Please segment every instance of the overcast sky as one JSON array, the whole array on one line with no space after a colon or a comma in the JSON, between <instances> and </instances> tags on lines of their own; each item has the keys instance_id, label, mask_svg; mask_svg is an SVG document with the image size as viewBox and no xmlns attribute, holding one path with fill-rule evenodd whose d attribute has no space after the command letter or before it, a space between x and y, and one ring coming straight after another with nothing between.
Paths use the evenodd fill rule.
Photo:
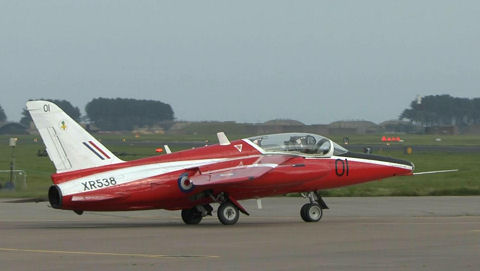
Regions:
<instances>
[{"instance_id":1,"label":"overcast sky","mask_svg":"<svg viewBox=\"0 0 480 271\"><path fill-rule=\"evenodd\" d=\"M97 97L153 99L171 104L178 120L232 120L240 122L260 122L277 118L292 118L309 124L328 123L338 120L370 120L376 122L397 118L417 95L446 94L462 97L480 97L480 1L386 1L128 1L37 1L0 0L0 103L10 121L18 121L26 101L32 98L66 99L83 111L89 101Z\"/></svg>"}]
</instances>

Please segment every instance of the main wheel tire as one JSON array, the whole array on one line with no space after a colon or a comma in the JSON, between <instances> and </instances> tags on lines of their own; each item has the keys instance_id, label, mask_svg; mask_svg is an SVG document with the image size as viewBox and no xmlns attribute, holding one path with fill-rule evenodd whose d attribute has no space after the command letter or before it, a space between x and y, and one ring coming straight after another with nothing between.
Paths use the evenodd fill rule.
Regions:
<instances>
[{"instance_id":1,"label":"main wheel tire","mask_svg":"<svg viewBox=\"0 0 480 271\"><path fill-rule=\"evenodd\" d=\"M187 209L182 209L181 213L182 219L183 220L185 224L191 225L195 225L200 223L202 219L202 216L200 212L194 207L195 208Z\"/></svg>"},{"instance_id":2,"label":"main wheel tire","mask_svg":"<svg viewBox=\"0 0 480 271\"><path fill-rule=\"evenodd\" d=\"M229 202L225 202L220 205L220 206L217 211L217 215L220 222L225 225L232 225L238 222L239 216L239 211L238 209L233 203Z\"/></svg>"},{"instance_id":3,"label":"main wheel tire","mask_svg":"<svg viewBox=\"0 0 480 271\"><path fill-rule=\"evenodd\" d=\"M323 211L319 204L313 203L308 203L304 205L303 205L301 209L301 215L302 219L306 222L317 222L322 218L323 212Z\"/></svg>"},{"instance_id":4,"label":"main wheel tire","mask_svg":"<svg viewBox=\"0 0 480 271\"><path fill-rule=\"evenodd\" d=\"M308 217L307 214L307 213L310 203L307 203L303 205L300 211L301 218L306 222L311 222Z\"/></svg>"}]
</instances>

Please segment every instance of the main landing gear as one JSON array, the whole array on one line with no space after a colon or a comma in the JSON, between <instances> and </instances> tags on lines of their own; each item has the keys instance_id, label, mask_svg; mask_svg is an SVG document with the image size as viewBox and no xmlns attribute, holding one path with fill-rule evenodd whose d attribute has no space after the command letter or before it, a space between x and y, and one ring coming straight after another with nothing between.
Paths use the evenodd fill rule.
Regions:
<instances>
[{"instance_id":1,"label":"main landing gear","mask_svg":"<svg viewBox=\"0 0 480 271\"><path fill-rule=\"evenodd\" d=\"M315 191L314 192L310 192L307 194L301 194L305 197L308 198L310 202L303 205L300 211L300 214L302 218L305 222L318 222L322 217L323 213L323 209L329 209L328 207L319 194Z\"/></svg>"},{"instance_id":2,"label":"main landing gear","mask_svg":"<svg viewBox=\"0 0 480 271\"><path fill-rule=\"evenodd\" d=\"M217 215L220 222L225 225L232 225L238 222L239 217L240 213L239 209L232 203L228 201L222 203L218 209L217 211Z\"/></svg>"},{"instance_id":3,"label":"main landing gear","mask_svg":"<svg viewBox=\"0 0 480 271\"><path fill-rule=\"evenodd\" d=\"M220 204L217 211L217 215L220 222L225 225L233 225L237 223L241 212L247 215L249 215L247 211L233 198L224 193L221 193L216 196L212 194L207 195L212 198L213 201ZM329 208L318 193L319 192L314 191L302 195L310 201L303 205L300 211L300 215L305 222L318 222L322 217L324 209L329 209ZM202 218L208 215L212 215L213 207L209 204L204 205L198 205L190 209L183 209L181 212L182 219L186 224L193 225L201 223Z\"/></svg>"},{"instance_id":4,"label":"main landing gear","mask_svg":"<svg viewBox=\"0 0 480 271\"><path fill-rule=\"evenodd\" d=\"M223 193L221 193L216 196L209 195L214 201L220 203L220 205L217 211L217 215L220 222L225 225L232 225L237 223L241 212L249 216L249 214L236 200ZM182 209L181 214L183 222L190 225L197 224L201 222L202 218L208 215L212 215L213 208L208 204L204 205L198 205L190 209Z\"/></svg>"},{"instance_id":5,"label":"main landing gear","mask_svg":"<svg viewBox=\"0 0 480 271\"><path fill-rule=\"evenodd\" d=\"M212 215L213 208L208 204L204 205L199 205L194 207L190 209L182 209L181 213L182 219L183 220L185 224L192 225L199 224L204 216L211 215Z\"/></svg>"}]
</instances>

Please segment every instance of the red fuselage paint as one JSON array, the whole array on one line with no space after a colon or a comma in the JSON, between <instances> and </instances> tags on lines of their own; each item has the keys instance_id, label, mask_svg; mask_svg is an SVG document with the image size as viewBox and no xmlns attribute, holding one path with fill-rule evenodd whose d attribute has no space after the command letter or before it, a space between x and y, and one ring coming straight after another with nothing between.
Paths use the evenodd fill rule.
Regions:
<instances>
[{"instance_id":1,"label":"red fuselage paint","mask_svg":"<svg viewBox=\"0 0 480 271\"><path fill-rule=\"evenodd\" d=\"M412 174L413 165L409 166L384 162L373 159L360 159L346 155L327 157L307 157L288 154L262 153L244 140L237 140L228 145L214 145L158 156L104 166L56 174L52 174L52 180L60 191L61 204L55 208L74 210L97 211L111 211L161 209L173 210L191 208L197 205L211 203L213 199L203 195L206 190L215 195L222 192L237 200L266 197L290 193L320 190L346 186L396 176ZM236 178L234 168L251 167L252 175L264 167L271 167L267 172L240 182L227 182L209 185L207 181L198 186L192 186L190 181L183 182L184 187L179 187L179 177L186 173L192 177L210 172L223 171L232 169L230 178ZM159 171L155 175L129 172L130 168L144 173L151 169ZM160 169L167 164L171 166L164 172ZM134 176L141 176L137 179L128 179ZM190 160L193 166L189 167ZM122 178L128 181L121 182Z\"/></svg>"}]
</instances>

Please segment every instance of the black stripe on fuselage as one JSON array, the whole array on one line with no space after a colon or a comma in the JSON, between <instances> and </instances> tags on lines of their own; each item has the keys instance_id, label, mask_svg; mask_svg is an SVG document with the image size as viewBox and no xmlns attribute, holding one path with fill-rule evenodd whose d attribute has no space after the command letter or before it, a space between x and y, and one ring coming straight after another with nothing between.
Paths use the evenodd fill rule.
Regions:
<instances>
[{"instance_id":1,"label":"black stripe on fuselage","mask_svg":"<svg viewBox=\"0 0 480 271\"><path fill-rule=\"evenodd\" d=\"M409 161L394 158L381 156L377 155L368 154L360 153L349 152L336 156L355 158L365 159L368 160L373 160L386 162L400 164L413 167L413 163Z\"/></svg>"}]
</instances>

